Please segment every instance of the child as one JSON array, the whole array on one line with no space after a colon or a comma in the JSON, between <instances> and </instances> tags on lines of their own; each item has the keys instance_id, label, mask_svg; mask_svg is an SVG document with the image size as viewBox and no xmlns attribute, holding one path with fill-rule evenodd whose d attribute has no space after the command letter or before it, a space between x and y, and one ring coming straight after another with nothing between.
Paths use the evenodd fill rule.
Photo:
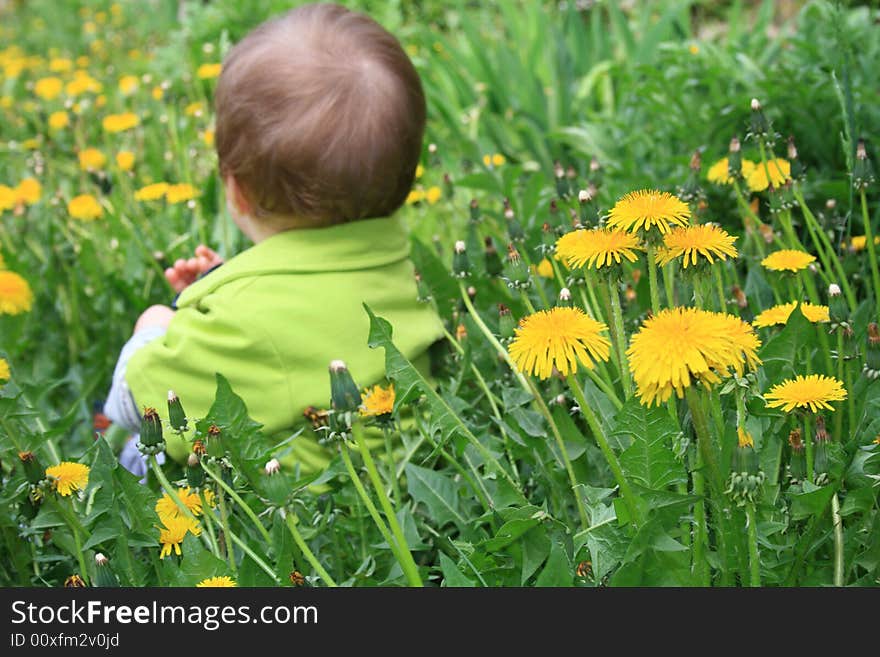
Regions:
<instances>
[{"instance_id":1,"label":"child","mask_svg":"<svg viewBox=\"0 0 880 657\"><path fill-rule=\"evenodd\" d=\"M441 321L429 308L418 303L407 235L401 220L391 217L408 195L420 155L426 109L420 78L397 40L372 19L333 4L304 5L258 27L228 53L216 90L216 145L230 216L255 245L226 262L202 245L190 261L179 260L165 275L179 295L175 308L154 305L140 316L117 364L104 413L118 424L137 432L143 406L164 410L169 389L178 395L189 417L205 416L216 390L215 371L225 376L269 437L294 430L307 406L327 407L329 400L328 364L335 359L345 360L359 384L377 383L384 375L384 353L367 348L368 320L362 302L393 323L395 344L411 359L418 359L442 333ZM325 467L330 454L304 433L293 441L292 461L306 472ZM129 469L144 471L132 439L121 458ZM168 454L177 460L185 459L188 445L166 435Z\"/></svg>"}]
</instances>

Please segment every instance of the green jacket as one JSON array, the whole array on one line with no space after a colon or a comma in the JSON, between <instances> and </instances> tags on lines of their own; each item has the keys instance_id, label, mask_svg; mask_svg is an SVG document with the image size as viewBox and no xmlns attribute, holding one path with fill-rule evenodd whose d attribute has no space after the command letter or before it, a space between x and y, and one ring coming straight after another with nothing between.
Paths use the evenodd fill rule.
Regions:
<instances>
[{"instance_id":1,"label":"green jacket","mask_svg":"<svg viewBox=\"0 0 880 657\"><path fill-rule=\"evenodd\" d=\"M362 306L364 302L393 325L395 344L409 359L419 358L442 333L441 321L430 308L418 302L407 232L400 220L394 217L359 221L325 228L292 230L273 236L245 251L185 289L177 300L178 309L165 334L136 351L127 365L125 379L138 406L154 406L164 415L168 391L174 389L189 417L204 417L212 404L216 388L215 373L220 372L246 404L252 418L263 424L266 435L277 436L301 424L305 407L328 408L330 395L328 366L331 360L344 359L357 383L363 387L381 381L385 375L383 350L367 347L369 320ZM317 443L310 429L295 439L286 466L298 463L305 473L325 467L331 454ZM171 457L182 461L189 447L184 442L171 438L166 449Z\"/></svg>"}]
</instances>

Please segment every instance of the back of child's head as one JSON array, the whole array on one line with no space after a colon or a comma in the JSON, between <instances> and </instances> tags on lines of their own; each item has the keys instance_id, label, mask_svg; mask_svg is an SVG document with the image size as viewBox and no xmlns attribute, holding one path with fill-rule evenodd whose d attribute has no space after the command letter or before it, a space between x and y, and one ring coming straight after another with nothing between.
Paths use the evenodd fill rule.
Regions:
<instances>
[{"instance_id":1,"label":"back of child's head","mask_svg":"<svg viewBox=\"0 0 880 657\"><path fill-rule=\"evenodd\" d=\"M233 177L258 218L272 216L291 222L288 227L325 225L390 215L405 201L420 155L426 115L425 100L418 74L396 38L369 17L332 4L304 5L257 27L230 51L224 62L216 93L217 114L216 139L221 175Z\"/></svg>"}]
</instances>

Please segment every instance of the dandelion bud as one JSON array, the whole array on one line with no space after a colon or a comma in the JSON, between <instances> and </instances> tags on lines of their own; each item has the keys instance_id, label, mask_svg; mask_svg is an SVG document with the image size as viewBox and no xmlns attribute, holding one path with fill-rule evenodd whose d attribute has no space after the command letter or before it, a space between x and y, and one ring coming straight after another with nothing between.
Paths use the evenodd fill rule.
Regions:
<instances>
[{"instance_id":1,"label":"dandelion bud","mask_svg":"<svg viewBox=\"0 0 880 657\"><path fill-rule=\"evenodd\" d=\"M740 140L735 136L730 140L728 159L728 176L736 179L741 177L742 171L742 158Z\"/></svg>"},{"instance_id":2,"label":"dandelion bud","mask_svg":"<svg viewBox=\"0 0 880 657\"><path fill-rule=\"evenodd\" d=\"M624 297L627 302L630 303L636 300L637 295L632 285L628 283L625 288Z\"/></svg>"},{"instance_id":3,"label":"dandelion bud","mask_svg":"<svg viewBox=\"0 0 880 657\"><path fill-rule=\"evenodd\" d=\"M567 399L565 395L561 393L554 398L554 403L559 406L565 406L567 403Z\"/></svg>"},{"instance_id":4,"label":"dandelion bud","mask_svg":"<svg viewBox=\"0 0 880 657\"><path fill-rule=\"evenodd\" d=\"M104 588L115 588L121 586L118 579L109 566L109 559L102 553L95 554L95 565L96 563L94 586Z\"/></svg>"},{"instance_id":5,"label":"dandelion bud","mask_svg":"<svg viewBox=\"0 0 880 657\"><path fill-rule=\"evenodd\" d=\"M787 156L790 161L796 160L798 157L798 152L795 143L793 135L788 136L787 149Z\"/></svg>"},{"instance_id":6,"label":"dandelion bud","mask_svg":"<svg viewBox=\"0 0 880 657\"><path fill-rule=\"evenodd\" d=\"M452 274L457 278L467 278L470 274L470 265L466 251L466 244L463 240L455 241L452 268Z\"/></svg>"},{"instance_id":7,"label":"dandelion bud","mask_svg":"<svg viewBox=\"0 0 880 657\"><path fill-rule=\"evenodd\" d=\"M874 380L880 377L880 331L876 322L873 322L868 325L868 332L866 354L866 361L864 365L863 372L869 379Z\"/></svg>"},{"instance_id":8,"label":"dandelion bud","mask_svg":"<svg viewBox=\"0 0 880 657\"><path fill-rule=\"evenodd\" d=\"M699 149L696 149L692 155L689 165L690 170L698 173L701 169L701 153Z\"/></svg>"},{"instance_id":9,"label":"dandelion bud","mask_svg":"<svg viewBox=\"0 0 880 657\"><path fill-rule=\"evenodd\" d=\"M544 222L542 226L542 242L539 248L540 252L544 255L546 255L554 252L557 239L555 232L549 222Z\"/></svg>"},{"instance_id":10,"label":"dandelion bud","mask_svg":"<svg viewBox=\"0 0 880 657\"><path fill-rule=\"evenodd\" d=\"M735 285L732 288L732 293L735 301L738 307L742 309L748 307L748 302L745 294L739 286Z\"/></svg>"},{"instance_id":11,"label":"dandelion bud","mask_svg":"<svg viewBox=\"0 0 880 657\"><path fill-rule=\"evenodd\" d=\"M432 155L437 153L437 147L435 143L430 143L428 146L428 150L429 154L433 154Z\"/></svg>"},{"instance_id":12,"label":"dandelion bud","mask_svg":"<svg viewBox=\"0 0 880 657\"><path fill-rule=\"evenodd\" d=\"M499 334L502 340L511 340L514 336L514 330L516 326L516 323L509 308L508 308L503 304L498 304L499 316Z\"/></svg>"},{"instance_id":13,"label":"dandelion bud","mask_svg":"<svg viewBox=\"0 0 880 657\"><path fill-rule=\"evenodd\" d=\"M221 430L217 425L212 423L208 428L206 441L207 447L207 455L213 458L222 458L225 454L225 448L223 444Z\"/></svg>"},{"instance_id":14,"label":"dandelion bud","mask_svg":"<svg viewBox=\"0 0 880 657\"><path fill-rule=\"evenodd\" d=\"M420 272L416 271L414 272L417 288L417 300L422 303L426 303L432 300L432 296L431 291L423 280Z\"/></svg>"},{"instance_id":15,"label":"dandelion bud","mask_svg":"<svg viewBox=\"0 0 880 657\"><path fill-rule=\"evenodd\" d=\"M585 189L581 189L578 193L578 199L579 203L583 204L588 202L592 200L592 196L589 191Z\"/></svg>"},{"instance_id":16,"label":"dandelion bud","mask_svg":"<svg viewBox=\"0 0 880 657\"><path fill-rule=\"evenodd\" d=\"M144 453L156 453L164 448L163 430L161 420L155 408L145 406L141 424L140 439L140 444L148 450Z\"/></svg>"},{"instance_id":17,"label":"dandelion bud","mask_svg":"<svg viewBox=\"0 0 880 657\"><path fill-rule=\"evenodd\" d=\"M554 173L557 195L564 199L568 198L570 191L570 185L565 176L565 171L562 165L559 161L554 161Z\"/></svg>"},{"instance_id":18,"label":"dandelion bud","mask_svg":"<svg viewBox=\"0 0 880 657\"><path fill-rule=\"evenodd\" d=\"M83 588L87 587L85 582L79 574L73 574L65 579L63 586L66 588Z\"/></svg>"},{"instance_id":19,"label":"dandelion bud","mask_svg":"<svg viewBox=\"0 0 880 657\"><path fill-rule=\"evenodd\" d=\"M279 472L281 468L281 464L276 458L272 458L265 464L264 469L266 475L271 476Z\"/></svg>"},{"instance_id":20,"label":"dandelion bud","mask_svg":"<svg viewBox=\"0 0 880 657\"><path fill-rule=\"evenodd\" d=\"M331 385L331 407L337 413L354 412L358 410L361 400L361 394L344 362L340 360L332 360L329 366Z\"/></svg>"},{"instance_id":21,"label":"dandelion bud","mask_svg":"<svg viewBox=\"0 0 880 657\"><path fill-rule=\"evenodd\" d=\"M503 276L506 280L509 288L518 289L524 289L530 286L531 281L529 269L520 256L512 242L508 247L508 255L503 267Z\"/></svg>"},{"instance_id":22,"label":"dandelion bud","mask_svg":"<svg viewBox=\"0 0 880 657\"><path fill-rule=\"evenodd\" d=\"M455 187L451 177L449 173L444 173L443 177L444 195L450 199L454 198L455 191Z\"/></svg>"},{"instance_id":23,"label":"dandelion bud","mask_svg":"<svg viewBox=\"0 0 880 657\"><path fill-rule=\"evenodd\" d=\"M525 238L524 232L522 226L516 218L515 214L510 206L506 205L504 212L507 228L509 238L511 242L522 243Z\"/></svg>"},{"instance_id":24,"label":"dandelion bud","mask_svg":"<svg viewBox=\"0 0 880 657\"><path fill-rule=\"evenodd\" d=\"M590 162L589 169L591 174L594 174L600 170L601 166L597 158L593 156Z\"/></svg>"},{"instance_id":25,"label":"dandelion bud","mask_svg":"<svg viewBox=\"0 0 880 657\"><path fill-rule=\"evenodd\" d=\"M568 307L572 306L572 295L570 289L564 286L560 291L558 297L557 306Z\"/></svg>"},{"instance_id":26,"label":"dandelion bud","mask_svg":"<svg viewBox=\"0 0 880 657\"><path fill-rule=\"evenodd\" d=\"M818 415L816 418L816 425L815 438L816 442L822 443L828 441L830 437L825 424L824 416Z\"/></svg>"},{"instance_id":27,"label":"dandelion bud","mask_svg":"<svg viewBox=\"0 0 880 657\"><path fill-rule=\"evenodd\" d=\"M835 283L831 283L828 288L828 293L829 297L836 297L841 295L841 288Z\"/></svg>"},{"instance_id":28,"label":"dandelion bud","mask_svg":"<svg viewBox=\"0 0 880 657\"><path fill-rule=\"evenodd\" d=\"M560 179L558 178L563 178L565 174L564 169L561 163L557 160L553 163L554 169L554 174L555 178Z\"/></svg>"},{"instance_id":29,"label":"dandelion bud","mask_svg":"<svg viewBox=\"0 0 880 657\"><path fill-rule=\"evenodd\" d=\"M765 142L770 143L771 133L771 127L764 113L761 105L758 100L753 98L751 104L750 137Z\"/></svg>"},{"instance_id":30,"label":"dandelion bud","mask_svg":"<svg viewBox=\"0 0 880 657\"><path fill-rule=\"evenodd\" d=\"M39 460L33 452L29 451L23 451L18 453L18 457L22 463L26 478L30 484L37 484L45 479L45 471Z\"/></svg>"},{"instance_id":31,"label":"dandelion bud","mask_svg":"<svg viewBox=\"0 0 880 657\"><path fill-rule=\"evenodd\" d=\"M485 248L484 252L485 266L487 274L492 277L498 276L502 273L503 267L501 259L491 237L485 237Z\"/></svg>"},{"instance_id":32,"label":"dandelion bud","mask_svg":"<svg viewBox=\"0 0 880 657\"><path fill-rule=\"evenodd\" d=\"M762 108L761 104L760 103L757 98L752 98L751 103L751 110L756 112L761 110Z\"/></svg>"},{"instance_id":33,"label":"dandelion bud","mask_svg":"<svg viewBox=\"0 0 880 657\"><path fill-rule=\"evenodd\" d=\"M471 199L469 206L470 218L471 222L476 222L480 220L480 215L479 204L477 199Z\"/></svg>"},{"instance_id":34,"label":"dandelion bud","mask_svg":"<svg viewBox=\"0 0 880 657\"><path fill-rule=\"evenodd\" d=\"M176 431L181 433L187 430L187 421L183 407L177 395L172 390L168 390L168 397L169 425Z\"/></svg>"},{"instance_id":35,"label":"dandelion bud","mask_svg":"<svg viewBox=\"0 0 880 657\"><path fill-rule=\"evenodd\" d=\"M864 191L875 182L873 167L870 159L868 159L864 140L859 138L856 151L856 159L853 169L853 185L856 191Z\"/></svg>"},{"instance_id":36,"label":"dandelion bud","mask_svg":"<svg viewBox=\"0 0 880 657\"><path fill-rule=\"evenodd\" d=\"M791 169L790 174L792 179L799 180L805 178L805 168L802 162L798 158L798 152L793 135L788 136L787 149L787 154Z\"/></svg>"},{"instance_id":37,"label":"dandelion bud","mask_svg":"<svg viewBox=\"0 0 880 657\"><path fill-rule=\"evenodd\" d=\"M841 288L835 283L831 283L828 288L829 308L829 316L831 323L831 328L834 329L840 327L847 328L849 320L849 308L847 303L841 293Z\"/></svg>"},{"instance_id":38,"label":"dandelion bud","mask_svg":"<svg viewBox=\"0 0 880 657\"><path fill-rule=\"evenodd\" d=\"M801 452L804 448L804 444L802 438L802 431L799 427L789 432L788 441L791 449L795 452Z\"/></svg>"}]
</instances>

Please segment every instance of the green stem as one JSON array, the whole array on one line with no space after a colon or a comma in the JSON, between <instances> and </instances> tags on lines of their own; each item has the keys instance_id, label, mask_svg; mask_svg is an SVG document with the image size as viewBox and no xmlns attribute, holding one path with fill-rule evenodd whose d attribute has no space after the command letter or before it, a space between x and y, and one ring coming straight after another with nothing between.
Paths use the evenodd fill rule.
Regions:
<instances>
[{"instance_id":1,"label":"green stem","mask_svg":"<svg viewBox=\"0 0 880 657\"><path fill-rule=\"evenodd\" d=\"M609 400L618 411L623 405L612 386L606 381L592 368L585 368L587 375L596 385L601 391L605 393ZM601 360L597 362L601 365Z\"/></svg>"},{"instance_id":2,"label":"green stem","mask_svg":"<svg viewBox=\"0 0 880 657\"><path fill-rule=\"evenodd\" d=\"M155 455L150 455L149 460L150 465L162 488L176 504L182 515L194 522L199 522L186 505L180 498L176 490L167 479L158 462Z\"/></svg>"},{"instance_id":3,"label":"green stem","mask_svg":"<svg viewBox=\"0 0 880 657\"><path fill-rule=\"evenodd\" d=\"M643 518L635 494L624 474L617 458L610 446L599 421L586 399L583 391L574 374L570 373L566 376L568 384L571 389L580 408L581 413L592 431L600 449L604 456L620 489L624 501L630 514L630 521L637 526L641 525Z\"/></svg>"},{"instance_id":4,"label":"green stem","mask_svg":"<svg viewBox=\"0 0 880 657\"><path fill-rule=\"evenodd\" d=\"M564 441L553 420L552 416L544 404L544 408L547 412L545 418L553 429L552 432L556 441L560 454L562 460L568 476L572 492L575 499L583 530L589 527L589 520L582 500L578 490L579 484L573 469L573 465L568 455ZM535 385L533 381L529 378L528 380L531 386L535 400L540 400L543 405L543 399L540 392Z\"/></svg>"},{"instance_id":5,"label":"green stem","mask_svg":"<svg viewBox=\"0 0 880 657\"><path fill-rule=\"evenodd\" d=\"M350 478L358 494L365 505L374 522L397 560L401 561L396 543L371 498L364 487L352 463L347 445L341 445L340 452Z\"/></svg>"},{"instance_id":6,"label":"green stem","mask_svg":"<svg viewBox=\"0 0 880 657\"><path fill-rule=\"evenodd\" d=\"M304 540L296 526L296 521L292 511L285 516L285 522L296 544L299 548L303 555L322 580L330 587L336 587L337 585L330 575L322 566Z\"/></svg>"},{"instance_id":7,"label":"green stem","mask_svg":"<svg viewBox=\"0 0 880 657\"><path fill-rule=\"evenodd\" d=\"M211 518L212 513L205 497L203 491L199 491L199 495L203 511L203 517L212 551L215 556L219 556L220 553L213 527L213 522Z\"/></svg>"},{"instance_id":8,"label":"green stem","mask_svg":"<svg viewBox=\"0 0 880 657\"><path fill-rule=\"evenodd\" d=\"M362 426L356 422L352 429L352 433L363 459L368 475L372 482L392 533L396 539L402 561L401 565L411 586L422 588L423 584L419 575L417 566L413 558L402 530L398 522L392 506L384 488L364 437Z\"/></svg>"},{"instance_id":9,"label":"green stem","mask_svg":"<svg viewBox=\"0 0 880 657\"><path fill-rule=\"evenodd\" d=\"M718 295L719 311L723 313L727 312L726 296L725 296L723 279L721 269L722 265L719 261L712 269L716 285L716 290Z\"/></svg>"},{"instance_id":10,"label":"green stem","mask_svg":"<svg viewBox=\"0 0 880 657\"><path fill-rule=\"evenodd\" d=\"M840 505L836 491L831 500L832 522L834 538L834 586L841 587L844 585L844 551L842 518L840 512Z\"/></svg>"},{"instance_id":11,"label":"green stem","mask_svg":"<svg viewBox=\"0 0 880 657\"><path fill-rule=\"evenodd\" d=\"M804 434L803 439L805 444L806 460L806 468L807 480L812 484L814 481L814 450L811 423L811 416L809 413L805 413L804 418Z\"/></svg>"},{"instance_id":12,"label":"green stem","mask_svg":"<svg viewBox=\"0 0 880 657\"><path fill-rule=\"evenodd\" d=\"M675 288L674 284L675 270L675 264L672 262L668 262L662 269L664 284L664 288L667 300L668 307L673 307L675 304Z\"/></svg>"},{"instance_id":13,"label":"green stem","mask_svg":"<svg viewBox=\"0 0 880 657\"><path fill-rule=\"evenodd\" d=\"M251 520L266 542L271 545L272 541L270 535L257 516L250 507L225 481L202 462L202 466L205 471L232 499L245 513Z\"/></svg>"},{"instance_id":14,"label":"green stem","mask_svg":"<svg viewBox=\"0 0 880 657\"><path fill-rule=\"evenodd\" d=\"M618 354L619 370L621 379L623 386L625 399L629 400L632 396L632 383L626 357L626 347L624 327L622 312L619 296L619 292L615 283L609 278L608 282L612 312L612 323L614 334L614 339Z\"/></svg>"},{"instance_id":15,"label":"green stem","mask_svg":"<svg viewBox=\"0 0 880 657\"><path fill-rule=\"evenodd\" d=\"M868 210L865 191L861 188L860 193L862 216L866 240L866 248L868 253L872 279L876 302L875 309L875 315L880 315L880 270L878 270L878 263L877 258Z\"/></svg>"},{"instance_id":16,"label":"green stem","mask_svg":"<svg viewBox=\"0 0 880 657\"><path fill-rule=\"evenodd\" d=\"M402 499L398 479L396 475L396 467L393 453L391 436L387 426L384 422L382 428L385 450L386 465L391 485L393 498L396 506L400 506Z\"/></svg>"},{"instance_id":17,"label":"green stem","mask_svg":"<svg viewBox=\"0 0 880 657\"><path fill-rule=\"evenodd\" d=\"M218 494L221 521L225 542L227 561L234 576L237 580L238 575L234 552L232 544L232 537L231 526L229 522L229 518L224 495L221 490Z\"/></svg>"},{"instance_id":18,"label":"green stem","mask_svg":"<svg viewBox=\"0 0 880 657\"><path fill-rule=\"evenodd\" d=\"M836 329L837 339L837 379L842 382L845 382L844 337L844 330L841 326ZM835 413L833 441L843 441L842 430L843 412L839 411ZM847 386L846 391L852 389ZM848 395L850 398L852 395Z\"/></svg>"},{"instance_id":19,"label":"green stem","mask_svg":"<svg viewBox=\"0 0 880 657\"><path fill-rule=\"evenodd\" d=\"M757 533L757 523L754 503L750 502L746 505L746 510L748 537L748 541L750 572L750 587L761 587L760 570L760 559L758 550Z\"/></svg>"},{"instance_id":20,"label":"green stem","mask_svg":"<svg viewBox=\"0 0 880 657\"><path fill-rule=\"evenodd\" d=\"M534 306L528 296L527 292L521 289L520 291L523 302L530 315L531 314L535 314L537 312Z\"/></svg>"},{"instance_id":21,"label":"green stem","mask_svg":"<svg viewBox=\"0 0 880 657\"><path fill-rule=\"evenodd\" d=\"M655 248L649 241L646 248L646 255L649 278L650 295L652 311L655 315L660 312L660 302L655 257Z\"/></svg>"},{"instance_id":22,"label":"green stem","mask_svg":"<svg viewBox=\"0 0 880 657\"><path fill-rule=\"evenodd\" d=\"M59 512L70 529L74 539L76 557L79 565L81 577L88 583L90 579L86 567L82 548L81 533L86 533L82 525L76 517L76 513L73 509L73 502L71 499L71 508L69 509L62 503L51 496L46 497L55 510Z\"/></svg>"},{"instance_id":23,"label":"green stem","mask_svg":"<svg viewBox=\"0 0 880 657\"><path fill-rule=\"evenodd\" d=\"M239 537L230 531L229 535L234 543L238 545L246 555L250 557L259 567L271 577L276 584L281 584L280 580L276 574L266 562L261 558Z\"/></svg>"},{"instance_id":24,"label":"green stem","mask_svg":"<svg viewBox=\"0 0 880 657\"><path fill-rule=\"evenodd\" d=\"M694 495L698 498L694 506L694 526L693 561L693 567L701 586L708 587L712 584L708 562L705 554L708 544L708 531L705 507L705 481L702 472L703 463L701 454L697 449L696 458L696 465L692 473Z\"/></svg>"}]
</instances>

